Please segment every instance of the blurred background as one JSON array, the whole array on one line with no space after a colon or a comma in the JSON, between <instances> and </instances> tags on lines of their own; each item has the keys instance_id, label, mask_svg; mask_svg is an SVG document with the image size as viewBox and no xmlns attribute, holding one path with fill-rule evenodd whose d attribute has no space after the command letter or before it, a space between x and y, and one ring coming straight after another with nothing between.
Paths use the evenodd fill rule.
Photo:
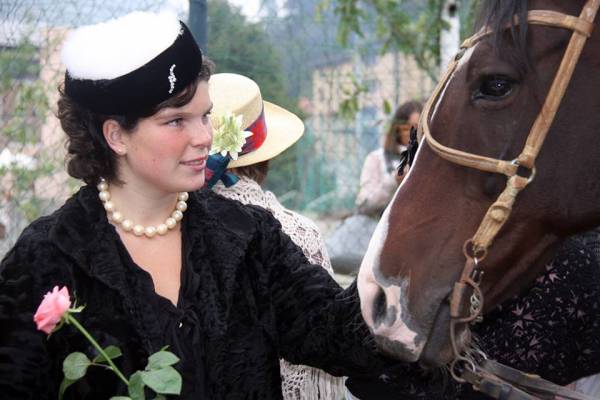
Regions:
<instances>
[{"instance_id":1,"label":"blurred background","mask_svg":"<svg viewBox=\"0 0 600 400\"><path fill-rule=\"evenodd\" d=\"M457 49L461 38L470 33L477 0L130 0L126 1L106 0L0 0L0 259L8 251L24 227L37 217L50 213L80 185L64 173L64 138L54 113L58 87L65 75L58 56L66 32L75 27L105 20L136 10L171 10L188 23L205 54L216 63L217 72L237 72L253 78L261 87L264 98L295 112L305 121L306 132L301 141L272 162L267 184L285 206L313 218L322 230L334 254L356 247L352 240L335 238L334 233L343 220L354 213L360 173L366 155L381 144L387 121L397 105L412 99L425 100L434 87L441 69Z\"/></svg>"}]
</instances>

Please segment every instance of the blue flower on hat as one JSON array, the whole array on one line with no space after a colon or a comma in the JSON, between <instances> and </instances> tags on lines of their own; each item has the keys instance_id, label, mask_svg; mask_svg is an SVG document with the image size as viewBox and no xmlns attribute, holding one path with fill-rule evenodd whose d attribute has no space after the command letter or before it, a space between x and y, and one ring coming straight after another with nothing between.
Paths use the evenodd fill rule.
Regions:
<instances>
[{"instance_id":1,"label":"blue flower on hat","mask_svg":"<svg viewBox=\"0 0 600 400\"><path fill-rule=\"evenodd\" d=\"M247 138L254 134L250 131L246 131L242 129L242 115L235 115L231 112L227 112L218 118L216 125L218 126L214 133L212 147L210 153L210 155L220 153L224 158L228 153L232 160L237 160L239 154L242 150L243 146L246 142Z\"/></svg>"}]
</instances>

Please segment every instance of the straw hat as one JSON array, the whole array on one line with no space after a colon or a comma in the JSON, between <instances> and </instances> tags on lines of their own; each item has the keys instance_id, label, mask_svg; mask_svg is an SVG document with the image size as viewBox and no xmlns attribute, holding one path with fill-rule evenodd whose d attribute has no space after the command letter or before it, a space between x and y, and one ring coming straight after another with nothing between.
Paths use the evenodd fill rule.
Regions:
<instances>
[{"instance_id":1,"label":"straw hat","mask_svg":"<svg viewBox=\"0 0 600 400\"><path fill-rule=\"evenodd\" d=\"M251 165L270 159L278 155L291 146L301 137L304 131L304 124L297 116L281 107L263 100L258 85L251 79L238 74L228 73L213 74L209 81L209 92L213 105L211 116L214 134L213 141L213 152L221 152L218 146L222 127L227 121L226 117L236 118L242 131L248 131L253 133L245 133L246 138L238 157L235 151L227 168L233 168Z\"/></svg>"}]
</instances>

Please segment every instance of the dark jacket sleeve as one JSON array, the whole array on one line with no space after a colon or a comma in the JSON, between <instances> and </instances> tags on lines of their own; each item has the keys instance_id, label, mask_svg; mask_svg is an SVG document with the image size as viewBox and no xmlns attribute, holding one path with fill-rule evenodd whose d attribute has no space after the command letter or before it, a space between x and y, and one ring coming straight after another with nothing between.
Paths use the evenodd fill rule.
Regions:
<instances>
[{"instance_id":1,"label":"dark jacket sleeve","mask_svg":"<svg viewBox=\"0 0 600 400\"><path fill-rule=\"evenodd\" d=\"M44 265L50 262L47 249L31 240L31 236L24 234L1 262L0 268L0 397L5 400L16 399L38 399L57 398L57 384L62 378L53 376L48 355L48 343L46 335L36 329L33 316L45 293L50 290L53 284L59 284L54 278L41 273Z\"/></svg>"},{"instance_id":2,"label":"dark jacket sleeve","mask_svg":"<svg viewBox=\"0 0 600 400\"><path fill-rule=\"evenodd\" d=\"M357 375L372 374L382 369L386 363L385 359L376 353L374 343L368 329L361 316L358 293L355 283L344 291L323 268L309 264L302 252L280 228L279 224L271 215L263 214L260 219L259 245L268 275L268 285L279 344L280 355L289 362L317 367L335 375Z\"/></svg>"}]
</instances>

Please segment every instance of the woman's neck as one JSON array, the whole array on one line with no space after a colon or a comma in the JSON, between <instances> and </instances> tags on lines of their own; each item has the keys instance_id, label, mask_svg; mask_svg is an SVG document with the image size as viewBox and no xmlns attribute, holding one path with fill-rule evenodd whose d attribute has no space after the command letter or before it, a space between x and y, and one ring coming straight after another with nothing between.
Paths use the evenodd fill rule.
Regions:
<instances>
[{"instance_id":1,"label":"woman's neck","mask_svg":"<svg viewBox=\"0 0 600 400\"><path fill-rule=\"evenodd\" d=\"M116 209L120 211L125 218L145 226L150 225L157 225L163 223L172 213L177 202L177 193L167 193L155 190L151 190L130 184L125 183L123 185L109 184L109 190L111 197Z\"/></svg>"}]
</instances>

